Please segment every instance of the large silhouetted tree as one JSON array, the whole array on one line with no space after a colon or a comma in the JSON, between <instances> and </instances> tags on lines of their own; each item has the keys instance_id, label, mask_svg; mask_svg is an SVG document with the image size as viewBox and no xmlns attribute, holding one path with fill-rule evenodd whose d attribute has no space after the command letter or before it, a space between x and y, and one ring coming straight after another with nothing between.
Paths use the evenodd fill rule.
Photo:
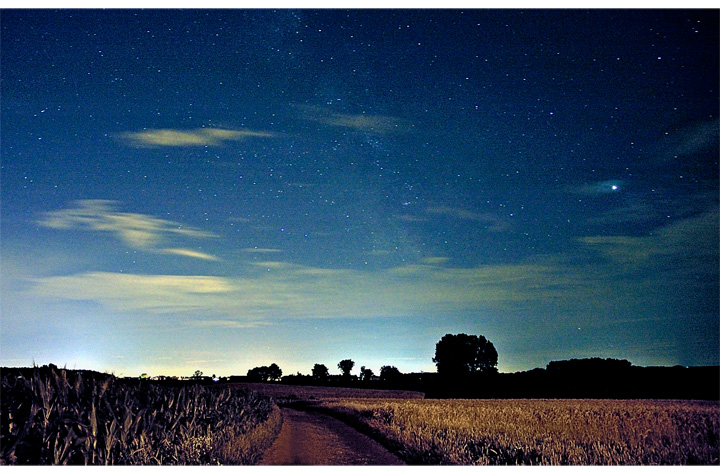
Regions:
<instances>
[{"instance_id":1,"label":"large silhouetted tree","mask_svg":"<svg viewBox=\"0 0 720 474\"><path fill-rule=\"evenodd\" d=\"M277 364L273 363L268 368L268 376L269 380L277 381L281 379L282 375L282 371Z\"/></svg>"},{"instance_id":2,"label":"large silhouetted tree","mask_svg":"<svg viewBox=\"0 0 720 474\"><path fill-rule=\"evenodd\" d=\"M436 364L439 376L460 377L475 373L495 373L498 359L498 355L494 345L483 336L460 334L455 335L447 334L436 344L435 356L432 360Z\"/></svg>"},{"instance_id":3,"label":"large silhouetted tree","mask_svg":"<svg viewBox=\"0 0 720 474\"><path fill-rule=\"evenodd\" d=\"M342 376L345 378L349 378L350 377L350 373L355 364L355 362L349 359L341 360L338 364L338 368L343 372Z\"/></svg>"},{"instance_id":4,"label":"large silhouetted tree","mask_svg":"<svg viewBox=\"0 0 720 474\"><path fill-rule=\"evenodd\" d=\"M380 380L386 382L394 382L398 381L402 374L396 367L392 366L382 366L380 370Z\"/></svg>"},{"instance_id":5,"label":"large silhouetted tree","mask_svg":"<svg viewBox=\"0 0 720 474\"><path fill-rule=\"evenodd\" d=\"M269 366L256 367L248 371L247 375L251 380L261 382L265 382L273 380L275 381L279 380L282 376L282 372L278 365L274 363Z\"/></svg>"},{"instance_id":6,"label":"large silhouetted tree","mask_svg":"<svg viewBox=\"0 0 720 474\"><path fill-rule=\"evenodd\" d=\"M312 378L323 381L327 380L329 376L329 370L325 365L321 364L315 364L312 370Z\"/></svg>"},{"instance_id":7,"label":"large silhouetted tree","mask_svg":"<svg viewBox=\"0 0 720 474\"><path fill-rule=\"evenodd\" d=\"M249 369L247 373L247 377L252 381L263 382L267 380L266 375L266 371L267 367L254 367L256 368Z\"/></svg>"}]
</instances>

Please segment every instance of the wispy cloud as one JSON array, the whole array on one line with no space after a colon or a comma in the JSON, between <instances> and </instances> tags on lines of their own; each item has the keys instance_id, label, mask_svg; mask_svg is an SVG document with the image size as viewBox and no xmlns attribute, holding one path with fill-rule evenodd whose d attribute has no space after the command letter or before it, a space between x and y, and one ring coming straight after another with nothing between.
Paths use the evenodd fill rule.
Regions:
<instances>
[{"instance_id":1,"label":"wispy cloud","mask_svg":"<svg viewBox=\"0 0 720 474\"><path fill-rule=\"evenodd\" d=\"M656 219L662 214L658 208L647 202L635 200L623 206L608 210L597 216L587 218L587 222L592 224L607 225L611 225L627 223L633 223L650 222Z\"/></svg>"},{"instance_id":2,"label":"wispy cloud","mask_svg":"<svg viewBox=\"0 0 720 474\"><path fill-rule=\"evenodd\" d=\"M149 251L158 251L162 253L181 255L209 260L215 258L206 254L190 250L177 248L157 249L157 245L171 237L204 238L217 237L213 234L172 221L157 218L143 214L122 212L117 210L118 202L107 200L82 200L76 202L74 207L45 213L37 222L41 226L54 229L77 229L110 233L126 245L133 248Z\"/></svg>"},{"instance_id":3,"label":"wispy cloud","mask_svg":"<svg viewBox=\"0 0 720 474\"><path fill-rule=\"evenodd\" d=\"M430 265L442 265L448 262L450 258L444 257L426 257L421 260L423 264Z\"/></svg>"},{"instance_id":4,"label":"wispy cloud","mask_svg":"<svg viewBox=\"0 0 720 474\"><path fill-rule=\"evenodd\" d=\"M263 248L254 247L250 248L246 248L240 249L244 252L249 253L278 253L282 252L282 250L273 248Z\"/></svg>"},{"instance_id":5,"label":"wispy cloud","mask_svg":"<svg viewBox=\"0 0 720 474\"><path fill-rule=\"evenodd\" d=\"M56 298L75 300L91 300L100 302L113 309L130 312L144 311L159 314L170 314L195 310L205 310L221 301L220 297L234 289L231 283L226 278L206 276L162 275L149 275L103 272L90 272L75 275L44 278L35 280L35 294Z\"/></svg>"},{"instance_id":6,"label":"wispy cloud","mask_svg":"<svg viewBox=\"0 0 720 474\"><path fill-rule=\"evenodd\" d=\"M191 327L208 328L237 329L244 329L268 326L270 323L259 321L242 321L223 319L215 319L211 320L194 320L188 323Z\"/></svg>"},{"instance_id":7,"label":"wispy cloud","mask_svg":"<svg viewBox=\"0 0 720 474\"><path fill-rule=\"evenodd\" d=\"M717 152L720 134L720 119L714 119L714 120L697 122L674 133L668 136L665 146L669 148L669 155L673 156L677 155L681 156L690 155L710 150L714 147Z\"/></svg>"},{"instance_id":8,"label":"wispy cloud","mask_svg":"<svg viewBox=\"0 0 720 474\"><path fill-rule=\"evenodd\" d=\"M698 281L699 276L718 276L718 235L720 215L716 207L701 214L677 221L655 230L650 236L590 236L580 239L589 248L601 253L616 272L631 273L643 270L653 270L653 273L671 273L681 279L693 274L693 279Z\"/></svg>"},{"instance_id":9,"label":"wispy cloud","mask_svg":"<svg viewBox=\"0 0 720 474\"><path fill-rule=\"evenodd\" d=\"M431 206L425 210L429 214L443 216L452 218L477 222L485 225L488 230L498 232L506 230L508 228L508 224L496 215L488 213L478 213L471 211L465 209L441 205L443 206Z\"/></svg>"},{"instance_id":10,"label":"wispy cloud","mask_svg":"<svg viewBox=\"0 0 720 474\"><path fill-rule=\"evenodd\" d=\"M352 129L363 132L370 132L379 134L396 133L406 133L411 127L410 123L403 119L396 117L361 113L357 114L340 113L331 111L325 108L310 106L297 106L302 112L302 118L308 120L318 122L327 125Z\"/></svg>"},{"instance_id":11,"label":"wispy cloud","mask_svg":"<svg viewBox=\"0 0 720 474\"><path fill-rule=\"evenodd\" d=\"M215 261L220 260L216 256L201 252L189 249L179 248L167 248L158 250L157 253L183 256L187 257L200 259L204 260Z\"/></svg>"},{"instance_id":12,"label":"wispy cloud","mask_svg":"<svg viewBox=\"0 0 720 474\"><path fill-rule=\"evenodd\" d=\"M224 358L188 358L184 361L186 365L194 366L203 365L215 365L227 362L229 360Z\"/></svg>"},{"instance_id":13,"label":"wispy cloud","mask_svg":"<svg viewBox=\"0 0 720 474\"><path fill-rule=\"evenodd\" d=\"M413 223L420 222L427 222L428 220L427 218L419 217L407 214L401 214L403 215L398 215L394 218L396 219L403 222Z\"/></svg>"},{"instance_id":14,"label":"wispy cloud","mask_svg":"<svg viewBox=\"0 0 720 474\"><path fill-rule=\"evenodd\" d=\"M276 136L270 132L242 129L198 128L190 130L168 129L152 129L135 132L126 132L118 136L131 146L146 147L172 147L195 146L214 146L223 144L229 141L236 141L254 137L267 138Z\"/></svg>"}]
</instances>

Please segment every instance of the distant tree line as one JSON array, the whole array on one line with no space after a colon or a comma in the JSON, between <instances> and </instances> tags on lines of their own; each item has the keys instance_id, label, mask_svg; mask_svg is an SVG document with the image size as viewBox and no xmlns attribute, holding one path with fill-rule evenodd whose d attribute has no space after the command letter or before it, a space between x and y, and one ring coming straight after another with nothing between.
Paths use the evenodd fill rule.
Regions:
<instances>
[{"instance_id":1,"label":"distant tree line","mask_svg":"<svg viewBox=\"0 0 720 474\"><path fill-rule=\"evenodd\" d=\"M402 373L396 366L383 365L377 375L369 368L361 365L359 377L351 373L356 364L352 359L344 359L336 363L341 375L332 375L325 364L314 364L309 375L299 373L284 376L279 366L275 363L250 369L245 376L233 376L221 378L204 376L199 369L189 380L196 383L229 382L280 382L284 384L338 386L365 388L408 390L424 392L427 398L630 398L720 399L720 367L636 367L627 360L592 358L552 361L544 368L512 373L497 373L498 354L492 342L482 336L462 334L446 334L437 342L433 359L437 369L434 373ZM165 383L179 383L179 381L164 380Z\"/></svg>"},{"instance_id":2,"label":"distant tree line","mask_svg":"<svg viewBox=\"0 0 720 474\"><path fill-rule=\"evenodd\" d=\"M350 374L356 363L350 359L341 360L337 365L341 375L331 375L326 365L315 363L310 375L296 374L282 377L281 381L286 384L344 386L423 391L428 398L674 398L720 399L720 367L636 367L626 360L606 358L592 358L552 361L545 367L517 373L497 373L498 354L492 342L482 336L462 334L447 334L438 341L433 359L437 369L435 373L403 373L394 366L382 366L378 375L361 365L359 377ZM280 379L267 377L263 381Z\"/></svg>"}]
</instances>

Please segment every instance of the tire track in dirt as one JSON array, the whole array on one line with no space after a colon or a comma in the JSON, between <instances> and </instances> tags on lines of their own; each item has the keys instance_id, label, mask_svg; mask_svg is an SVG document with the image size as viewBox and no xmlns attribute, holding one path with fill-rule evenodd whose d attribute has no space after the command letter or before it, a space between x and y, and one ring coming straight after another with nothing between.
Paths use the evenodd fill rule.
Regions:
<instances>
[{"instance_id":1,"label":"tire track in dirt","mask_svg":"<svg viewBox=\"0 0 720 474\"><path fill-rule=\"evenodd\" d=\"M264 455L259 465L404 465L402 461L375 441L331 416L319 413L301 411L289 408L281 408L283 419L283 426L277 439Z\"/></svg>"}]
</instances>

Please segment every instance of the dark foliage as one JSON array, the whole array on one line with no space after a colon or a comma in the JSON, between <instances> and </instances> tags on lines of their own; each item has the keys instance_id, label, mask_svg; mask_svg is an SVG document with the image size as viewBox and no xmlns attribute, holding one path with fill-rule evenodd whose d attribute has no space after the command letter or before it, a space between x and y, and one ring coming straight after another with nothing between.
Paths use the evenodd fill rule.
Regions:
<instances>
[{"instance_id":1,"label":"dark foliage","mask_svg":"<svg viewBox=\"0 0 720 474\"><path fill-rule=\"evenodd\" d=\"M269 366L256 367L248 371L247 376L250 381L259 382L277 381L281 379L282 375L282 370L274 363Z\"/></svg>"},{"instance_id":2,"label":"dark foliage","mask_svg":"<svg viewBox=\"0 0 720 474\"><path fill-rule=\"evenodd\" d=\"M486 374L495 373L498 360L498 355L494 345L483 336L460 334L455 335L447 334L436 344L435 356L432 361L436 363L438 373L445 378L458 379L475 373Z\"/></svg>"},{"instance_id":3,"label":"dark foliage","mask_svg":"<svg viewBox=\"0 0 720 474\"><path fill-rule=\"evenodd\" d=\"M382 366L380 372L380 380L384 382L395 383L399 382L402 376L401 372L397 368L393 366Z\"/></svg>"},{"instance_id":4,"label":"dark foliage","mask_svg":"<svg viewBox=\"0 0 720 474\"><path fill-rule=\"evenodd\" d=\"M370 369L369 369L364 366L362 366L360 370L360 380L366 382L371 380L374 375L374 372Z\"/></svg>"},{"instance_id":5,"label":"dark foliage","mask_svg":"<svg viewBox=\"0 0 720 474\"><path fill-rule=\"evenodd\" d=\"M329 376L329 372L327 367L322 364L315 364L312 370L312 377L319 381L327 380Z\"/></svg>"},{"instance_id":6,"label":"dark foliage","mask_svg":"<svg viewBox=\"0 0 720 474\"><path fill-rule=\"evenodd\" d=\"M463 383L447 384L431 378L432 374L425 374L425 382L414 386L414 390L424 391L428 398L553 398L638 399L679 399L720 400L720 367L645 367L633 366L629 361L623 360L594 358L551 362L546 369L539 368L524 372L478 375L463 378Z\"/></svg>"},{"instance_id":7,"label":"dark foliage","mask_svg":"<svg viewBox=\"0 0 720 474\"><path fill-rule=\"evenodd\" d=\"M346 359L344 360L343 360L338 363L338 367L342 372L342 374L344 378L348 378L350 377L350 373L355 364L355 362L350 359Z\"/></svg>"}]
</instances>

